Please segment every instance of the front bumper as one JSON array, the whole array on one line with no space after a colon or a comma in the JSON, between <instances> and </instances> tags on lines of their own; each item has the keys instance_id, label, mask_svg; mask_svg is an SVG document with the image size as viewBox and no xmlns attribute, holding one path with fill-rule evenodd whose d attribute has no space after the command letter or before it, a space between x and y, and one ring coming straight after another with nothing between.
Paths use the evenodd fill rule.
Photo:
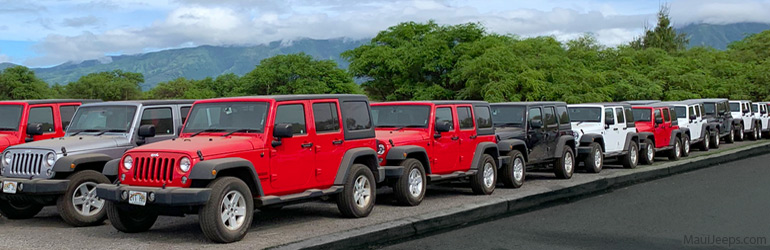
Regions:
<instances>
[{"instance_id":1,"label":"front bumper","mask_svg":"<svg viewBox=\"0 0 770 250\"><path fill-rule=\"evenodd\" d=\"M0 177L0 183L4 185L9 182L17 182L16 194L3 193L1 191L0 194L5 195L56 195L65 193L69 184L69 180L34 179L10 178Z\"/></svg>"},{"instance_id":2,"label":"front bumper","mask_svg":"<svg viewBox=\"0 0 770 250\"><path fill-rule=\"evenodd\" d=\"M136 191L147 192L148 196L150 193L154 194L154 200L147 199L147 205L189 206L192 205L203 205L209 200L211 193L211 188L187 188L171 187L161 188L124 185L106 184L100 184L96 186L97 196L102 199L118 203L123 203L127 204L128 200L127 196L122 196L122 192Z\"/></svg>"}]
</instances>

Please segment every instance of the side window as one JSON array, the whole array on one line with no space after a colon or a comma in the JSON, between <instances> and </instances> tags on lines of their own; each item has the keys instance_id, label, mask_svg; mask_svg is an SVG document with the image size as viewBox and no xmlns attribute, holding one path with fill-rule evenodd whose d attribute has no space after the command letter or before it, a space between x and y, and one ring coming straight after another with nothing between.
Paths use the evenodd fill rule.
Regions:
<instances>
[{"instance_id":1,"label":"side window","mask_svg":"<svg viewBox=\"0 0 770 250\"><path fill-rule=\"evenodd\" d=\"M662 118L660 109L655 109L654 111L654 115L655 119L660 118L662 120L663 120L663 116Z\"/></svg>"},{"instance_id":2,"label":"side window","mask_svg":"<svg viewBox=\"0 0 770 250\"><path fill-rule=\"evenodd\" d=\"M454 129L453 125L454 125L452 113L451 108L445 107L447 108L438 108L436 109L435 120L437 124L439 123L448 122L450 125L450 130Z\"/></svg>"},{"instance_id":3,"label":"side window","mask_svg":"<svg viewBox=\"0 0 770 250\"><path fill-rule=\"evenodd\" d=\"M622 124L625 123L625 119L624 115L623 110L622 108L615 108L615 111L617 115L617 119L616 123L618 124Z\"/></svg>"},{"instance_id":4,"label":"side window","mask_svg":"<svg viewBox=\"0 0 770 250\"><path fill-rule=\"evenodd\" d=\"M668 109L663 109L663 118L665 122L670 122L670 114Z\"/></svg>"},{"instance_id":5,"label":"side window","mask_svg":"<svg viewBox=\"0 0 770 250\"><path fill-rule=\"evenodd\" d=\"M542 121L542 115L540 109L541 108L531 108L530 110L529 108L528 120L529 122L536 121Z\"/></svg>"},{"instance_id":6,"label":"side window","mask_svg":"<svg viewBox=\"0 0 770 250\"><path fill-rule=\"evenodd\" d=\"M148 108L143 111L141 118L140 126L143 125L155 125L156 135L160 136L163 135L174 135L174 126L173 121L172 112L171 108Z\"/></svg>"},{"instance_id":7,"label":"side window","mask_svg":"<svg viewBox=\"0 0 770 250\"><path fill-rule=\"evenodd\" d=\"M60 106L60 112L61 122L60 124L63 129L67 128L71 122L75 112L78 106L74 106L70 105L71 106Z\"/></svg>"},{"instance_id":8,"label":"side window","mask_svg":"<svg viewBox=\"0 0 770 250\"><path fill-rule=\"evenodd\" d=\"M692 106L690 107L689 108L689 117L698 117L698 115L697 115L695 110L697 109L693 106Z\"/></svg>"},{"instance_id":9,"label":"side window","mask_svg":"<svg viewBox=\"0 0 770 250\"><path fill-rule=\"evenodd\" d=\"M286 105L279 105L276 110L275 125L282 124L292 124L293 134L296 135L302 135L307 133L305 117L304 105L300 104L288 104Z\"/></svg>"},{"instance_id":10,"label":"side window","mask_svg":"<svg viewBox=\"0 0 770 250\"><path fill-rule=\"evenodd\" d=\"M567 109L566 107L557 107L556 110L560 124L570 124L570 118L568 114Z\"/></svg>"},{"instance_id":11,"label":"side window","mask_svg":"<svg viewBox=\"0 0 770 250\"><path fill-rule=\"evenodd\" d=\"M371 117L367 103L362 101L349 101L341 103L343 117L345 122L346 130L363 130L370 129L372 126Z\"/></svg>"},{"instance_id":12,"label":"side window","mask_svg":"<svg viewBox=\"0 0 770 250\"><path fill-rule=\"evenodd\" d=\"M457 109L458 119L460 127L460 129L474 129L473 118L469 107L458 107Z\"/></svg>"},{"instance_id":13,"label":"side window","mask_svg":"<svg viewBox=\"0 0 770 250\"><path fill-rule=\"evenodd\" d=\"M633 113L631 109L629 108L625 108L625 117L627 121L627 125L632 127L635 126L635 121Z\"/></svg>"},{"instance_id":14,"label":"side window","mask_svg":"<svg viewBox=\"0 0 770 250\"><path fill-rule=\"evenodd\" d=\"M36 108L31 108L29 112L28 124L33 123L40 123L42 126L42 132L47 133L54 132L54 126L53 111L51 107L38 107Z\"/></svg>"},{"instance_id":15,"label":"side window","mask_svg":"<svg viewBox=\"0 0 770 250\"><path fill-rule=\"evenodd\" d=\"M698 105L696 105L695 107L694 105L694 110L696 114L696 117L702 117L702 106Z\"/></svg>"},{"instance_id":16,"label":"side window","mask_svg":"<svg viewBox=\"0 0 770 250\"><path fill-rule=\"evenodd\" d=\"M336 103L330 102L326 103L315 103L312 105L316 132L338 132L340 129L339 120Z\"/></svg>"},{"instance_id":17,"label":"side window","mask_svg":"<svg viewBox=\"0 0 770 250\"><path fill-rule=\"evenodd\" d=\"M180 107L180 112L181 120L183 124L185 123L188 117L189 113L189 112L191 108L190 106Z\"/></svg>"},{"instance_id":18,"label":"side window","mask_svg":"<svg viewBox=\"0 0 770 250\"><path fill-rule=\"evenodd\" d=\"M700 118L701 117L705 114L705 106L703 105L699 105L699 110L698 114Z\"/></svg>"},{"instance_id":19,"label":"side window","mask_svg":"<svg viewBox=\"0 0 770 250\"><path fill-rule=\"evenodd\" d=\"M553 107L547 107L542 111L544 111L543 113L546 127L549 127L557 125L557 120L554 109Z\"/></svg>"},{"instance_id":20,"label":"side window","mask_svg":"<svg viewBox=\"0 0 770 250\"><path fill-rule=\"evenodd\" d=\"M615 119L613 109L611 108L605 108L605 123L606 125L606 121L610 120L614 120Z\"/></svg>"},{"instance_id":21,"label":"side window","mask_svg":"<svg viewBox=\"0 0 770 250\"><path fill-rule=\"evenodd\" d=\"M489 107L474 107L474 112L476 117L476 121L477 127L482 129L485 128L491 128L493 124Z\"/></svg>"}]
</instances>

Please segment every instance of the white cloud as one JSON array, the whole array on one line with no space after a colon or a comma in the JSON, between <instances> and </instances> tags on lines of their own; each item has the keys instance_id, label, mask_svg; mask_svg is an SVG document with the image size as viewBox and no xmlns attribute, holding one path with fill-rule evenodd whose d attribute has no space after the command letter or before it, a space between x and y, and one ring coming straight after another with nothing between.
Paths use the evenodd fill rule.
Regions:
<instances>
[{"instance_id":1,"label":"white cloud","mask_svg":"<svg viewBox=\"0 0 770 250\"><path fill-rule=\"evenodd\" d=\"M679 0L671 3L671 13L672 19L676 25L684 25L692 23L727 24L742 22L755 22L770 23L770 0L743 0L739 1L729 0Z\"/></svg>"},{"instance_id":2,"label":"white cloud","mask_svg":"<svg viewBox=\"0 0 770 250\"><path fill-rule=\"evenodd\" d=\"M11 58L9 56L2 54L0 54L0 63L7 62L11 62Z\"/></svg>"},{"instance_id":3,"label":"white cloud","mask_svg":"<svg viewBox=\"0 0 770 250\"><path fill-rule=\"evenodd\" d=\"M62 21L62 25L72 27L81 27L94 25L98 23L99 19L96 17L92 15L87 15L89 16L77 17L70 18L66 18Z\"/></svg>"}]
</instances>

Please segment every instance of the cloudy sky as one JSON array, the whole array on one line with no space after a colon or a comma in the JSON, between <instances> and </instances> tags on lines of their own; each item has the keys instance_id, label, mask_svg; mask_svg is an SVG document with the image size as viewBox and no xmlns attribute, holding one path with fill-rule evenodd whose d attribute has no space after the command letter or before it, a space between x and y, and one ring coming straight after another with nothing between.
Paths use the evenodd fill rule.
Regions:
<instances>
[{"instance_id":1,"label":"cloudy sky","mask_svg":"<svg viewBox=\"0 0 770 250\"><path fill-rule=\"evenodd\" d=\"M645 24L654 22L660 0L465 0L133 0L0 0L0 62L10 62L31 66L52 66L68 61L78 61L103 58L110 55L133 54L165 49L203 45L248 45L306 37L318 39L345 37L356 39L373 37L379 31L403 21L415 21L422 22L433 19L442 24L481 22L491 32L524 36L551 35L564 40L589 32L595 34L601 43L612 46L629 41L640 34ZM669 0L673 20L676 26L699 22L722 24L741 22L770 22L770 0Z\"/></svg>"}]
</instances>

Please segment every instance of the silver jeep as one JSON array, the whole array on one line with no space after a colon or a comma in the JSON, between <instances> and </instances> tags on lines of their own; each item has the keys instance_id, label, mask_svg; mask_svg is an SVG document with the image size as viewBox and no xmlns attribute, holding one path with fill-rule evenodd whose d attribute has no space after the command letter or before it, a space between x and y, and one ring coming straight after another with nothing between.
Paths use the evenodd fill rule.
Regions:
<instances>
[{"instance_id":1,"label":"silver jeep","mask_svg":"<svg viewBox=\"0 0 770 250\"><path fill-rule=\"evenodd\" d=\"M0 213L11 219L24 219L33 217L45 206L56 205L64 221L74 226L88 226L102 223L107 218L103 209L104 202L95 196L95 186L100 183L107 183L111 181L101 173L106 161L121 157L126 150L141 145L177 137L194 100L162 100L160 101L129 101L96 103L83 105L76 111L64 137L27 143L7 148L2 155L0 178L3 187L0 193Z\"/></svg>"}]
</instances>

